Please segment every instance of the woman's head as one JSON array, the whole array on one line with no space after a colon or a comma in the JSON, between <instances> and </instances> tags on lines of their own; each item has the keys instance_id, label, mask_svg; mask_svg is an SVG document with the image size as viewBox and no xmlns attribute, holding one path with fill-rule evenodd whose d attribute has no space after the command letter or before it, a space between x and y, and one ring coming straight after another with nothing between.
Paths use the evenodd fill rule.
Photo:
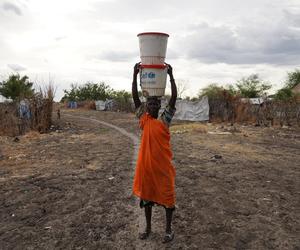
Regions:
<instances>
[{"instance_id":1,"label":"woman's head","mask_svg":"<svg viewBox=\"0 0 300 250\"><path fill-rule=\"evenodd\" d=\"M146 103L146 110L153 118L157 118L158 116L159 110L161 106L161 100L157 97L148 97Z\"/></svg>"}]
</instances>

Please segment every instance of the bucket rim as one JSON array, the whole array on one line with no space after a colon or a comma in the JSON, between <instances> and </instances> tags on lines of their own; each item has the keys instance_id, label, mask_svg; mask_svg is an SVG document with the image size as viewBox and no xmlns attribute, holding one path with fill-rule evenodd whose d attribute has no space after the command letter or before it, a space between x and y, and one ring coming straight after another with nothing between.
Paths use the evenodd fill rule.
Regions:
<instances>
[{"instance_id":1,"label":"bucket rim","mask_svg":"<svg viewBox=\"0 0 300 250\"><path fill-rule=\"evenodd\" d=\"M169 37L169 34L160 32L142 32L144 33L140 33L136 36L149 35L160 35Z\"/></svg>"},{"instance_id":2,"label":"bucket rim","mask_svg":"<svg viewBox=\"0 0 300 250\"><path fill-rule=\"evenodd\" d=\"M155 64L148 65L146 64L141 64L140 67L143 68L149 68L160 69L164 69L168 66L165 64L159 64L161 65Z\"/></svg>"}]
</instances>

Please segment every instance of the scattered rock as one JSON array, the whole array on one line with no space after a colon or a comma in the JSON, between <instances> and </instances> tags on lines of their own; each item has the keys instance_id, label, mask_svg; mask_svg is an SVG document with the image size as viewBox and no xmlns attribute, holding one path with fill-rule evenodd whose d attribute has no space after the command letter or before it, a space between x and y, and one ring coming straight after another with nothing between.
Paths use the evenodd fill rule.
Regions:
<instances>
[{"instance_id":1,"label":"scattered rock","mask_svg":"<svg viewBox=\"0 0 300 250\"><path fill-rule=\"evenodd\" d=\"M263 201L271 201L271 199L269 198L262 198Z\"/></svg>"},{"instance_id":2,"label":"scattered rock","mask_svg":"<svg viewBox=\"0 0 300 250\"><path fill-rule=\"evenodd\" d=\"M17 137L15 137L13 141L15 142L19 142L21 140Z\"/></svg>"},{"instance_id":3,"label":"scattered rock","mask_svg":"<svg viewBox=\"0 0 300 250\"><path fill-rule=\"evenodd\" d=\"M217 154L213 156L212 155L211 160L212 162L216 162L218 160L222 159L222 156L221 155L217 155Z\"/></svg>"},{"instance_id":4,"label":"scattered rock","mask_svg":"<svg viewBox=\"0 0 300 250\"><path fill-rule=\"evenodd\" d=\"M214 158L217 159L222 159L222 156L220 155L214 155Z\"/></svg>"}]
</instances>

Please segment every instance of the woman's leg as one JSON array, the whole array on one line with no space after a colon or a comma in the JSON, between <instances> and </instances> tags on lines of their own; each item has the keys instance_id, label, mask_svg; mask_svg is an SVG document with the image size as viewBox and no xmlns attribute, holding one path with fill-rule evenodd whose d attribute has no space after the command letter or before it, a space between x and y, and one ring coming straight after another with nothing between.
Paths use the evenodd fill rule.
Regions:
<instances>
[{"instance_id":1,"label":"woman's leg","mask_svg":"<svg viewBox=\"0 0 300 250\"><path fill-rule=\"evenodd\" d=\"M145 209L146 225L146 230L147 232L151 232L151 224L152 210L152 206L150 205L146 206L145 205Z\"/></svg>"},{"instance_id":2,"label":"woman's leg","mask_svg":"<svg viewBox=\"0 0 300 250\"><path fill-rule=\"evenodd\" d=\"M152 205L150 204L148 204L144 206L145 212L146 223L146 227L145 232L140 234L140 239L144 239L148 238L149 234L150 236L151 230L151 225L152 209Z\"/></svg>"},{"instance_id":3,"label":"woman's leg","mask_svg":"<svg viewBox=\"0 0 300 250\"><path fill-rule=\"evenodd\" d=\"M175 210L175 206L174 208L165 208L166 212L166 231L165 231L166 233L163 240L163 243L166 243L173 240L174 236L174 233L172 231L172 223L173 211Z\"/></svg>"}]
</instances>

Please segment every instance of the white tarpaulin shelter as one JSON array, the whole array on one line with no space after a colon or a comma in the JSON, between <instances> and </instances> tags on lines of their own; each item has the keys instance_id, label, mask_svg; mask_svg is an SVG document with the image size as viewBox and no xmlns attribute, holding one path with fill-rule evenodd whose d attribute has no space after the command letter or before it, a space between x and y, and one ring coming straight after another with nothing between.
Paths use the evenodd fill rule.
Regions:
<instances>
[{"instance_id":1,"label":"white tarpaulin shelter","mask_svg":"<svg viewBox=\"0 0 300 250\"><path fill-rule=\"evenodd\" d=\"M109 100L107 99L106 101L98 100L100 101L95 101L96 110L101 111L113 110L115 102L113 101L115 100Z\"/></svg>"},{"instance_id":2,"label":"white tarpaulin shelter","mask_svg":"<svg viewBox=\"0 0 300 250\"><path fill-rule=\"evenodd\" d=\"M242 98L241 101L245 103L248 102L251 104L258 105L262 104L265 100L264 98L260 97L258 98Z\"/></svg>"},{"instance_id":3,"label":"white tarpaulin shelter","mask_svg":"<svg viewBox=\"0 0 300 250\"><path fill-rule=\"evenodd\" d=\"M107 110L106 109L106 102L101 100L97 101L95 101L96 110L101 111Z\"/></svg>"},{"instance_id":4,"label":"white tarpaulin shelter","mask_svg":"<svg viewBox=\"0 0 300 250\"><path fill-rule=\"evenodd\" d=\"M176 111L174 117L174 119L180 120L197 121L205 121L209 120L209 108L208 97L204 96L206 97L203 97L199 100L194 102L185 100L177 100L176 103ZM165 103L161 105L165 108L166 103Z\"/></svg>"},{"instance_id":5,"label":"white tarpaulin shelter","mask_svg":"<svg viewBox=\"0 0 300 250\"><path fill-rule=\"evenodd\" d=\"M242 98L241 101L245 103L249 102L251 104L255 105L259 105L267 101L271 101L272 99L273 98L259 97L257 98Z\"/></svg>"},{"instance_id":6,"label":"white tarpaulin shelter","mask_svg":"<svg viewBox=\"0 0 300 250\"><path fill-rule=\"evenodd\" d=\"M197 121L205 121L209 120L209 106L208 99L205 95L205 97L203 97L199 100L194 102L185 100L177 100L176 103L176 111L174 117L174 119L180 120ZM98 100L100 101L95 101L96 109L96 110L101 111L108 110L112 110L113 104L113 100L108 100L104 101ZM162 100L162 104L161 102L162 107L159 113L163 112L163 111L167 104L167 101Z\"/></svg>"}]
</instances>

